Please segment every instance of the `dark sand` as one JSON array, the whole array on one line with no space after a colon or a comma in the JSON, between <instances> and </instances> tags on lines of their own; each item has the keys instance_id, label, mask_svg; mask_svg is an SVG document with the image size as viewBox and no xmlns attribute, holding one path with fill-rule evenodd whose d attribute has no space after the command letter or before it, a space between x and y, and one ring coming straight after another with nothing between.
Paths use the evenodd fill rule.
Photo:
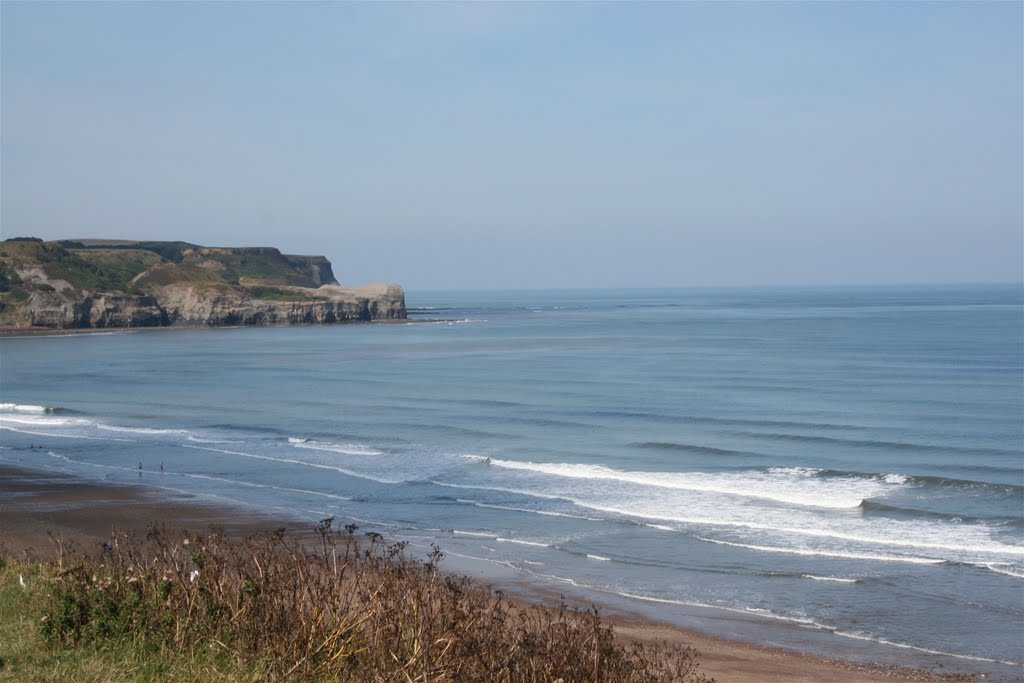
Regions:
<instances>
[{"instance_id":1,"label":"dark sand","mask_svg":"<svg viewBox=\"0 0 1024 683\"><path fill-rule=\"evenodd\" d=\"M278 517L272 518L206 504L194 498L183 497L171 498L164 492L144 486L122 486L88 482L56 472L22 469L0 464L0 541L12 555L24 553L34 557L52 557L57 551L48 534L74 542L83 548L108 541L114 529L144 534L153 524L160 523L169 527L201 531L214 524L223 526L226 533L241 536L261 530L270 530L283 526L299 530L309 526L308 521L290 524Z\"/></svg>"},{"instance_id":2,"label":"dark sand","mask_svg":"<svg viewBox=\"0 0 1024 683\"><path fill-rule=\"evenodd\" d=\"M256 515L248 511L214 506L190 497L169 497L165 492L147 487L142 477L138 486L120 486L86 482L57 472L28 470L0 464L0 543L9 554L51 558L58 552L49 534L73 542L83 549L105 542L114 529L143 534L156 522L168 527L201 531L215 524L228 535L237 537L284 527L301 533L310 530L309 521ZM875 667L818 658L750 643L735 642L677 628L639 617L617 616L613 618L619 638L643 641L667 641L693 647L698 651L702 671L721 682L751 683L769 681L804 683L831 681L855 683L900 680L930 681L941 680L962 680L906 669Z\"/></svg>"}]
</instances>

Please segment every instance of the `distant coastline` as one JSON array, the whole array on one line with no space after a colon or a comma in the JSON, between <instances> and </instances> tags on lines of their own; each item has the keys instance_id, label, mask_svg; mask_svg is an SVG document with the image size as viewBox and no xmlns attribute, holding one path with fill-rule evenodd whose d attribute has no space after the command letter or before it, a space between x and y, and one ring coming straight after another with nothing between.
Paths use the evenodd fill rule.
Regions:
<instances>
[{"instance_id":1,"label":"distant coastline","mask_svg":"<svg viewBox=\"0 0 1024 683\"><path fill-rule=\"evenodd\" d=\"M287 255L272 247L243 247L213 248L182 242L151 242L111 240L64 240L47 242L34 238L13 238L0 243L0 334L170 327L213 327L322 324L406 319L404 290L397 283L350 287L339 284L326 257Z\"/></svg>"}]
</instances>

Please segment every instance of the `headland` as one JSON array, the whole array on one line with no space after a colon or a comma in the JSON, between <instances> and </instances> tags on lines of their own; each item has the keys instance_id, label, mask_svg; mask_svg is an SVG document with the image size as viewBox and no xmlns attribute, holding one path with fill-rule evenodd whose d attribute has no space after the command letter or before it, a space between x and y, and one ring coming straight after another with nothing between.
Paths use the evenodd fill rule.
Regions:
<instances>
[{"instance_id":1,"label":"headland","mask_svg":"<svg viewBox=\"0 0 1024 683\"><path fill-rule=\"evenodd\" d=\"M73 330L200 326L324 324L406 319L404 290L398 284L375 284L357 287L343 286L336 281L331 263L323 256L301 256L284 254L272 247L208 247L182 242L164 242L84 239L45 242L35 238L13 238L0 243L0 329L10 334L43 330Z\"/></svg>"}]
</instances>

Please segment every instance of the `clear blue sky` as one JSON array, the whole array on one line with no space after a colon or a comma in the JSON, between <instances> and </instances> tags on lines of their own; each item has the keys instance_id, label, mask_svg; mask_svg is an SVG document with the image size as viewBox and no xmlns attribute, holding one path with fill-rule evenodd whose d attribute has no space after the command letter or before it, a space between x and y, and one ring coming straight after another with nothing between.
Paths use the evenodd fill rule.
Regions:
<instances>
[{"instance_id":1,"label":"clear blue sky","mask_svg":"<svg viewBox=\"0 0 1024 683\"><path fill-rule=\"evenodd\" d=\"M24 3L5 0L0 7L0 130L2 134L2 236L179 239L209 245L271 245L292 253L325 253L345 283L394 280L408 289L1006 281L1022 280L1022 82L1022 2L811 3L472 3Z\"/></svg>"}]
</instances>

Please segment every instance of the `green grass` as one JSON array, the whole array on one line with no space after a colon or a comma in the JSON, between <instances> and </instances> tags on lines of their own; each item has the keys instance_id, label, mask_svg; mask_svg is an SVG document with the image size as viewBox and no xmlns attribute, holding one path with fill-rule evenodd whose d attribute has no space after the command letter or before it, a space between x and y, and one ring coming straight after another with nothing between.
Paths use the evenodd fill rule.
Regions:
<instances>
[{"instance_id":1,"label":"green grass","mask_svg":"<svg viewBox=\"0 0 1024 683\"><path fill-rule=\"evenodd\" d=\"M54 616L62 579L58 568L51 564L6 560L0 570L0 683L50 683L60 681L87 683L143 682L190 683L197 681L224 681L228 683L249 683L264 680L265 668L260 663L241 665L220 645L213 642L186 652L169 643L138 638L126 633L75 642L61 643L47 637L45 626ZM25 579L26 589L19 586L19 575Z\"/></svg>"},{"instance_id":2,"label":"green grass","mask_svg":"<svg viewBox=\"0 0 1024 683\"><path fill-rule=\"evenodd\" d=\"M140 274L164 261L160 256L153 252L144 250L89 249L70 251L78 258L96 268L115 289L125 291L133 289L131 281Z\"/></svg>"},{"instance_id":3,"label":"green grass","mask_svg":"<svg viewBox=\"0 0 1024 683\"><path fill-rule=\"evenodd\" d=\"M222 277L214 271L194 265L183 263L167 263L155 267L146 272L138 281L138 286L144 289L174 284L214 284L227 286Z\"/></svg>"},{"instance_id":4,"label":"green grass","mask_svg":"<svg viewBox=\"0 0 1024 683\"><path fill-rule=\"evenodd\" d=\"M77 242L47 242L26 239L0 242L0 293L12 290L23 284L15 271L20 270L42 269L51 280L65 280L79 290L139 294L150 288L173 284L215 283L238 291L240 286L259 298L284 301L304 301L318 298L281 288L286 286L305 287L313 286L308 276L299 271L288 259L276 251L212 250L183 255L182 251L195 246L184 243L132 243L116 246L90 246ZM244 281L252 281L247 287L239 284Z\"/></svg>"},{"instance_id":5,"label":"green grass","mask_svg":"<svg viewBox=\"0 0 1024 683\"><path fill-rule=\"evenodd\" d=\"M54 243L47 243L34 241L5 241L2 246L6 256L2 256L5 272L13 272L16 267L39 267L52 279L61 279L80 289L104 291L121 291L129 286L129 280L142 270L133 270L126 262L123 267L114 268L107 264L93 262Z\"/></svg>"},{"instance_id":6,"label":"green grass","mask_svg":"<svg viewBox=\"0 0 1024 683\"><path fill-rule=\"evenodd\" d=\"M92 244L90 239L86 243L67 240L62 240L56 243L67 249L84 250L96 250L105 251L116 250L147 251L169 261L178 262L182 260L184 251L198 248L198 245L179 241L126 241L122 243L111 243L103 242L99 244Z\"/></svg>"},{"instance_id":7,"label":"green grass","mask_svg":"<svg viewBox=\"0 0 1024 683\"><path fill-rule=\"evenodd\" d=\"M261 284L270 286L279 285L309 287L313 285L308 276L302 273L280 253L269 252L263 253L242 251L238 252L218 251L199 253L186 257L184 263L196 263L204 261L213 261L223 265L223 279L233 284L238 284L245 279L257 281Z\"/></svg>"}]
</instances>

